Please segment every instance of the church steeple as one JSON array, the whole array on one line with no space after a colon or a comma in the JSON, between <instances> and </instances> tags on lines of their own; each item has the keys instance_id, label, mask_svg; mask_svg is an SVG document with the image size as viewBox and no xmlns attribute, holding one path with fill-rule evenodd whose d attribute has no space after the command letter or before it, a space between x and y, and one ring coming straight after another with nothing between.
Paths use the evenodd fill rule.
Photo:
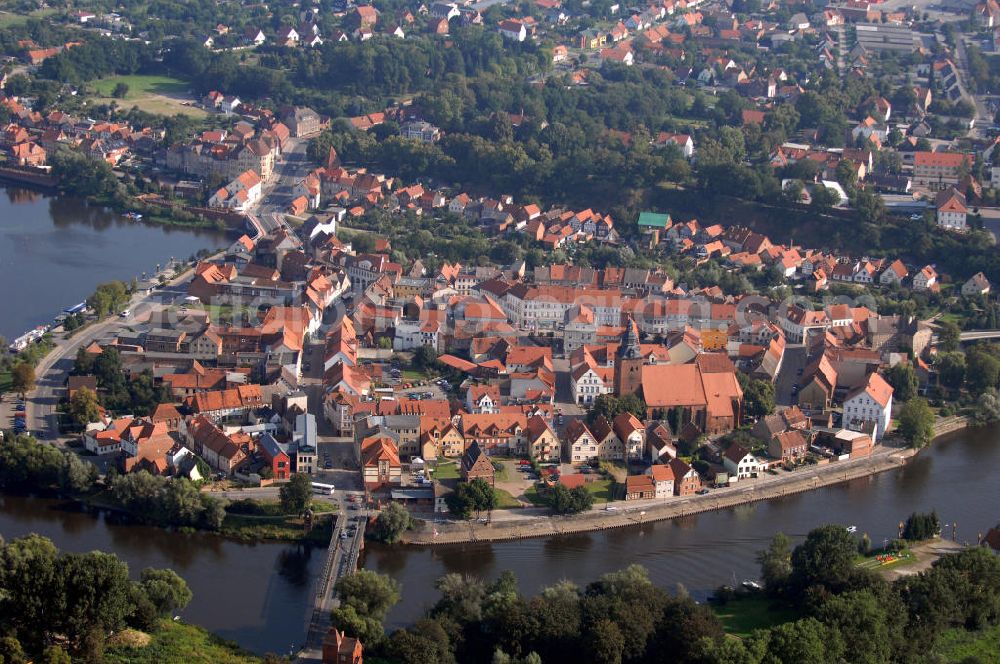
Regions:
<instances>
[{"instance_id":1,"label":"church steeple","mask_svg":"<svg viewBox=\"0 0 1000 664\"><path fill-rule=\"evenodd\" d=\"M637 325L633 318L629 316L624 327L616 354L614 370L614 386L616 395L620 397L630 394L636 394L641 387L643 361Z\"/></svg>"},{"instance_id":2,"label":"church steeple","mask_svg":"<svg viewBox=\"0 0 1000 664\"><path fill-rule=\"evenodd\" d=\"M637 325L630 314L625 324L625 328L620 338L617 353L617 358L636 359L641 357L641 350Z\"/></svg>"}]
</instances>

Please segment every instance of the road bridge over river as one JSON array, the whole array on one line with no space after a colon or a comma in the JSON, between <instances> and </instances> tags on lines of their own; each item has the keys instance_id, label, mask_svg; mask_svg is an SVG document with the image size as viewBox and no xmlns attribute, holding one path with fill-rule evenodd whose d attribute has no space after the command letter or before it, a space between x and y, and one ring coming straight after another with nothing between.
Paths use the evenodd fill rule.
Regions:
<instances>
[{"instance_id":1,"label":"road bridge over river","mask_svg":"<svg viewBox=\"0 0 1000 664\"><path fill-rule=\"evenodd\" d=\"M322 642L331 625L330 613L339 603L335 595L334 586L339 579L356 571L363 544L367 516L362 513L349 514L342 508L337 519L326 554L324 566L317 581L315 601L310 620L306 643L294 661L301 663L318 663L322 661Z\"/></svg>"},{"instance_id":2,"label":"road bridge over river","mask_svg":"<svg viewBox=\"0 0 1000 664\"><path fill-rule=\"evenodd\" d=\"M960 340L964 342L994 339L1000 339L1000 330L971 330L960 333Z\"/></svg>"}]
</instances>

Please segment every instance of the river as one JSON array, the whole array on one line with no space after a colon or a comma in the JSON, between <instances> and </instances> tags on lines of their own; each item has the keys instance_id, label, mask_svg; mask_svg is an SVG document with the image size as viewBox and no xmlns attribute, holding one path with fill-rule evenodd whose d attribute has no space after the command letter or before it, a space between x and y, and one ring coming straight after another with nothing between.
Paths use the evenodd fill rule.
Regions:
<instances>
[{"instance_id":1,"label":"river","mask_svg":"<svg viewBox=\"0 0 1000 664\"><path fill-rule=\"evenodd\" d=\"M247 544L204 533L186 534L122 521L121 517L103 512L84 511L77 504L37 498L0 496L0 535L7 540L35 533L48 537L61 549L76 552L98 550L115 553L128 563L131 574L135 577L146 567L171 568L186 580L193 593L192 602L182 613L185 621L199 625L254 652L287 654L304 643L314 595L313 583L323 567L325 550L313 546L282 543Z\"/></svg>"},{"instance_id":2,"label":"river","mask_svg":"<svg viewBox=\"0 0 1000 664\"><path fill-rule=\"evenodd\" d=\"M490 580L507 568L516 571L522 591L529 594L563 578L582 584L633 562L644 565L656 584L672 589L680 582L696 597L703 598L720 584L758 577L754 556L778 530L800 541L811 528L831 521L856 526L876 543L895 536L898 522L914 511L936 509L944 522L958 522L958 539L973 540L1000 520L1000 483L995 470L1000 461L1000 428L959 432L937 442L902 469L861 480L752 505L608 532L491 544L487 543L426 548L382 547L368 542L363 566L393 576L403 585L403 600L389 613L389 630L415 621L435 601L434 580L445 573L459 572ZM136 575L146 566L174 568L189 584L195 596L183 617L256 652L284 652L303 643L317 576L324 562L324 550L279 543L249 545L202 533L184 534L118 522L115 516L82 512L72 505L37 498L0 497L0 535L9 539L36 532L51 538L59 548L74 551L104 550L118 554Z\"/></svg>"},{"instance_id":3,"label":"river","mask_svg":"<svg viewBox=\"0 0 1000 664\"><path fill-rule=\"evenodd\" d=\"M962 431L940 440L900 470L774 500L620 530L521 541L414 548L391 548L368 544L363 566L392 576L402 584L403 599L388 616L387 630L415 621L437 598L433 582L445 573L457 572L492 580L507 568L516 572L522 592L532 593L563 578L582 584L634 562L645 566L656 584L673 590L679 583L700 600L721 584L759 577L754 552L763 549L774 534L782 531L798 543L812 527L831 522L857 526L859 534L867 532L875 545L896 536L898 523L912 512L936 509L943 522L957 523L958 541L973 541L1000 521L1000 429Z\"/></svg>"},{"instance_id":4,"label":"river","mask_svg":"<svg viewBox=\"0 0 1000 664\"><path fill-rule=\"evenodd\" d=\"M10 340L41 324L50 323L62 310L86 299L98 284L114 279L129 280L145 272L151 274L157 264L164 264L172 257L185 259L201 249L215 249L226 245L225 234L212 230L171 227L133 223L110 211L74 198L51 195L28 189L0 185L0 281L6 288L0 303L0 334Z\"/></svg>"}]
</instances>

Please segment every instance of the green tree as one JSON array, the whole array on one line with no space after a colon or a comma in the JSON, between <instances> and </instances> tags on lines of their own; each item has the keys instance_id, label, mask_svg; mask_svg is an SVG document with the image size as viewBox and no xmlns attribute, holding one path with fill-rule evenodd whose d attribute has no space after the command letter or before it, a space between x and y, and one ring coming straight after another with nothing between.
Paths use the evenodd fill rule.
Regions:
<instances>
[{"instance_id":1,"label":"green tree","mask_svg":"<svg viewBox=\"0 0 1000 664\"><path fill-rule=\"evenodd\" d=\"M906 520L903 531L903 538L912 541L919 541L932 538L940 533L940 521L935 511L928 513L912 513Z\"/></svg>"},{"instance_id":2,"label":"green tree","mask_svg":"<svg viewBox=\"0 0 1000 664\"><path fill-rule=\"evenodd\" d=\"M298 514L304 511L310 503L312 499L312 482L308 475L300 473L295 473L288 482L280 487L279 492L280 503L282 508L286 514Z\"/></svg>"},{"instance_id":3,"label":"green tree","mask_svg":"<svg viewBox=\"0 0 1000 664\"><path fill-rule=\"evenodd\" d=\"M66 604L54 627L66 636L74 647L81 648L93 630L105 635L108 631L121 629L132 610L130 599L132 583L129 579L127 565L114 555L101 552L91 552L84 554L62 554L57 565L57 573L62 583Z\"/></svg>"},{"instance_id":4,"label":"green tree","mask_svg":"<svg viewBox=\"0 0 1000 664\"><path fill-rule=\"evenodd\" d=\"M391 544L397 542L405 531L410 527L411 519L409 512L399 503L392 502L382 510L376 519L373 528L373 539Z\"/></svg>"},{"instance_id":5,"label":"green tree","mask_svg":"<svg viewBox=\"0 0 1000 664\"><path fill-rule=\"evenodd\" d=\"M967 368L966 373L966 382L970 392L977 396L991 388L997 388L1000 383L1000 359L991 353L975 348L966 355Z\"/></svg>"},{"instance_id":6,"label":"green tree","mask_svg":"<svg viewBox=\"0 0 1000 664\"><path fill-rule=\"evenodd\" d=\"M589 653L589 661L599 664L621 664L625 647L625 640L618 625L607 618L596 621L586 632L586 648Z\"/></svg>"},{"instance_id":7,"label":"green tree","mask_svg":"<svg viewBox=\"0 0 1000 664\"><path fill-rule=\"evenodd\" d=\"M956 390L960 389L965 380L966 372L966 358L963 352L944 352L938 357L939 379L942 385L951 389Z\"/></svg>"},{"instance_id":8,"label":"green tree","mask_svg":"<svg viewBox=\"0 0 1000 664\"><path fill-rule=\"evenodd\" d=\"M473 511L478 515L485 511L489 512L496 508L499 502L495 489L482 478L477 478L469 482L463 482L458 484L453 492L447 495L445 499L451 513L461 518L469 518Z\"/></svg>"},{"instance_id":9,"label":"green tree","mask_svg":"<svg viewBox=\"0 0 1000 664\"><path fill-rule=\"evenodd\" d=\"M767 656L765 660L768 664L799 664L805 662L812 664L838 664L844 651L844 645L839 634L814 618L807 618L779 625L766 632L758 633L757 638L765 638L767 642Z\"/></svg>"},{"instance_id":10,"label":"green tree","mask_svg":"<svg viewBox=\"0 0 1000 664\"><path fill-rule=\"evenodd\" d=\"M990 424L1000 421L1000 394L996 388L990 388L983 392L977 400L974 417L979 424Z\"/></svg>"},{"instance_id":11,"label":"green tree","mask_svg":"<svg viewBox=\"0 0 1000 664\"><path fill-rule=\"evenodd\" d=\"M750 379L744 389L744 397L745 409L747 416L756 420L774 412L775 406L775 393L773 384L770 381Z\"/></svg>"},{"instance_id":12,"label":"green tree","mask_svg":"<svg viewBox=\"0 0 1000 664\"><path fill-rule=\"evenodd\" d=\"M918 448L924 447L932 440L934 433L935 416L926 400L922 398L913 398L904 404L899 413L898 418L897 431L911 447Z\"/></svg>"},{"instance_id":13,"label":"green tree","mask_svg":"<svg viewBox=\"0 0 1000 664\"><path fill-rule=\"evenodd\" d=\"M63 451L65 461L60 474L60 486L75 492L82 492L92 488L98 477L97 468L92 464L83 460L73 452Z\"/></svg>"},{"instance_id":14,"label":"green tree","mask_svg":"<svg viewBox=\"0 0 1000 664\"><path fill-rule=\"evenodd\" d=\"M437 359L437 351L431 346L423 345L414 351L413 356L412 364L414 368L419 371L425 371L432 368Z\"/></svg>"},{"instance_id":15,"label":"green tree","mask_svg":"<svg viewBox=\"0 0 1000 664\"><path fill-rule=\"evenodd\" d=\"M894 399L903 402L908 400L916 396L919 385L917 376L912 364L900 362L888 370L885 375L887 381L893 388L893 395Z\"/></svg>"},{"instance_id":16,"label":"green tree","mask_svg":"<svg viewBox=\"0 0 1000 664\"><path fill-rule=\"evenodd\" d=\"M451 648L449 636L437 621L428 619L423 619L416 622L412 628L397 630L390 637L387 649L393 661L399 664L452 664L456 661Z\"/></svg>"},{"instance_id":17,"label":"green tree","mask_svg":"<svg viewBox=\"0 0 1000 664\"><path fill-rule=\"evenodd\" d=\"M20 651L19 640L33 649L39 649L50 634L56 631L61 611L67 599L62 589L60 572L57 568L58 552L52 541L35 534L6 543L0 550L0 610L0 622L6 629L18 635L18 639L11 638ZM5 654L9 658L11 652L9 648Z\"/></svg>"},{"instance_id":18,"label":"green tree","mask_svg":"<svg viewBox=\"0 0 1000 664\"><path fill-rule=\"evenodd\" d=\"M947 320L942 320L937 323L938 330L937 331L939 349L946 352L953 352L959 350L960 346L960 339L961 329L954 323Z\"/></svg>"},{"instance_id":19,"label":"green tree","mask_svg":"<svg viewBox=\"0 0 1000 664\"><path fill-rule=\"evenodd\" d=\"M41 664L72 664L72 660L69 654L58 645L50 645L44 651L41 660Z\"/></svg>"},{"instance_id":20,"label":"green tree","mask_svg":"<svg viewBox=\"0 0 1000 664\"><path fill-rule=\"evenodd\" d=\"M193 596L185 580L170 569L161 569L147 568L142 571L140 582L140 586L155 608L159 616L168 617L187 606Z\"/></svg>"},{"instance_id":21,"label":"green tree","mask_svg":"<svg viewBox=\"0 0 1000 664\"><path fill-rule=\"evenodd\" d=\"M74 393L69 403L68 412L75 422L82 426L92 422L98 421L100 414L100 405L96 393L88 388L82 387Z\"/></svg>"},{"instance_id":22,"label":"green tree","mask_svg":"<svg viewBox=\"0 0 1000 664\"><path fill-rule=\"evenodd\" d=\"M22 397L28 392L34 390L36 382L34 366L27 362L16 363L11 372L12 382L11 386L13 391L18 392Z\"/></svg>"},{"instance_id":23,"label":"green tree","mask_svg":"<svg viewBox=\"0 0 1000 664\"><path fill-rule=\"evenodd\" d=\"M561 483L557 483L546 493L546 500L551 509L558 514L575 514L589 510L593 506L594 496L583 487L568 488Z\"/></svg>"},{"instance_id":24,"label":"green tree","mask_svg":"<svg viewBox=\"0 0 1000 664\"><path fill-rule=\"evenodd\" d=\"M774 595L782 593L792 572L790 539L780 531L773 536L767 549L758 552L757 559L761 572L761 578L768 593Z\"/></svg>"},{"instance_id":25,"label":"green tree","mask_svg":"<svg viewBox=\"0 0 1000 664\"><path fill-rule=\"evenodd\" d=\"M112 96L116 99L123 99L127 96L129 91L129 87L126 83L122 82L118 82L114 87L112 92Z\"/></svg>"},{"instance_id":26,"label":"green tree","mask_svg":"<svg viewBox=\"0 0 1000 664\"><path fill-rule=\"evenodd\" d=\"M792 587L801 593L812 586L824 586L833 593L845 588L855 569L856 546L850 535L844 527L836 525L826 525L810 531L804 542L796 547L792 553L790 582Z\"/></svg>"},{"instance_id":27,"label":"green tree","mask_svg":"<svg viewBox=\"0 0 1000 664\"><path fill-rule=\"evenodd\" d=\"M340 606L332 612L333 623L339 628L373 646L379 643L384 635L382 623L389 610L400 600L400 585L390 577L369 570L361 569L338 580L334 587L340 600Z\"/></svg>"}]
</instances>

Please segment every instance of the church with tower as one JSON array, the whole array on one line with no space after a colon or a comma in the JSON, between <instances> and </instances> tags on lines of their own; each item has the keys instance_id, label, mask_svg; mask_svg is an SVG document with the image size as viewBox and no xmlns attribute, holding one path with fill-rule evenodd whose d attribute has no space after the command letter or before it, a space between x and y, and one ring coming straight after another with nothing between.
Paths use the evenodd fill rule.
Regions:
<instances>
[{"instance_id":1,"label":"church with tower","mask_svg":"<svg viewBox=\"0 0 1000 664\"><path fill-rule=\"evenodd\" d=\"M642 386L642 368L644 364L637 325L631 315L626 322L616 353L614 369L614 392L618 397L637 394Z\"/></svg>"}]
</instances>

